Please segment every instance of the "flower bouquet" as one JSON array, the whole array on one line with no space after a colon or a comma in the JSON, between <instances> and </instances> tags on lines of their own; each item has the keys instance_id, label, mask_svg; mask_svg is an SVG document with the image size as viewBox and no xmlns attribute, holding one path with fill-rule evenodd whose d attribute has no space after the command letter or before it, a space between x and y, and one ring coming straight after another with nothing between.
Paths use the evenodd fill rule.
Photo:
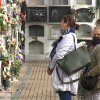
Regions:
<instances>
[{"instance_id":1,"label":"flower bouquet","mask_svg":"<svg viewBox=\"0 0 100 100\"><path fill-rule=\"evenodd\" d=\"M19 21L21 22L26 19L26 15L20 12L18 15L19 17Z\"/></svg>"},{"instance_id":2,"label":"flower bouquet","mask_svg":"<svg viewBox=\"0 0 100 100\"><path fill-rule=\"evenodd\" d=\"M70 9L71 13L71 15L77 16L76 15L78 16L78 14L75 9Z\"/></svg>"},{"instance_id":3,"label":"flower bouquet","mask_svg":"<svg viewBox=\"0 0 100 100\"><path fill-rule=\"evenodd\" d=\"M39 20L43 21L43 17L44 17L42 13L38 14L39 13L35 14L34 19L35 20Z\"/></svg>"},{"instance_id":4,"label":"flower bouquet","mask_svg":"<svg viewBox=\"0 0 100 100\"><path fill-rule=\"evenodd\" d=\"M23 56L22 55L18 53L17 55L16 53L16 57L13 64L13 61L11 64L11 73L13 77L15 77L19 76L19 73L21 65L23 62Z\"/></svg>"}]
</instances>

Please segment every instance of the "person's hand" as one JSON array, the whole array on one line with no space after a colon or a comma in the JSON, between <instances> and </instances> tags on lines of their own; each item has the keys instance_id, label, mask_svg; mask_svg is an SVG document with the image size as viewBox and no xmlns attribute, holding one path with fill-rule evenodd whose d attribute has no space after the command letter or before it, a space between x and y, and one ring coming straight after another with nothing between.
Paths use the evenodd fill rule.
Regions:
<instances>
[{"instance_id":1,"label":"person's hand","mask_svg":"<svg viewBox=\"0 0 100 100\"><path fill-rule=\"evenodd\" d=\"M47 71L48 75L51 75L53 70L51 70L48 66Z\"/></svg>"}]
</instances>

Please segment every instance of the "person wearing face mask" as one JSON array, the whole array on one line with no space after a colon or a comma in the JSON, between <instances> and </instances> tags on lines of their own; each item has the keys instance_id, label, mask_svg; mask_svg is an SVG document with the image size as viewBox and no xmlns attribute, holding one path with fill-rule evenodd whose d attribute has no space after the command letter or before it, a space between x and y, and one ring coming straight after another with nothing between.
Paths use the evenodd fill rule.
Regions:
<instances>
[{"instance_id":1,"label":"person wearing face mask","mask_svg":"<svg viewBox=\"0 0 100 100\"><path fill-rule=\"evenodd\" d=\"M91 57L91 61L90 68L88 69L90 69L88 73L86 74L89 76L95 77L93 76L98 75L99 75L99 78L93 90L89 91L87 91L79 86L81 85L79 83L78 90L78 96L79 100L100 100L100 45L99 45L95 52L94 53ZM100 30L100 26L96 26L92 32L92 41L93 47L91 47L89 51L91 54L92 51L95 47L96 46L99 44L100 44Z\"/></svg>"},{"instance_id":2,"label":"person wearing face mask","mask_svg":"<svg viewBox=\"0 0 100 100\"><path fill-rule=\"evenodd\" d=\"M51 50L50 56L51 60L47 69L47 72L50 76L52 73L52 80L54 89L57 94L58 92L58 94L60 98L60 100L71 100L71 96L74 95L78 94L77 93L78 81L77 81L70 83L66 84L61 82L58 77L57 70L56 72L56 68L58 65L56 63L57 60L60 59L61 59L67 54L71 51L75 49L74 46L75 45L77 46L77 40L75 32L75 28L77 31L79 27L79 25L75 23L75 21L73 17L69 15L65 15L62 20L60 26L60 31L61 35L58 40L54 41L52 45L53 47L52 52ZM69 77L73 80L77 79L78 77L78 72L73 74L72 75L68 77L62 70L59 66L58 69L59 76L63 81L64 82L68 82L70 81ZM74 44L74 39L75 37L75 42ZM74 35L74 38L73 37Z\"/></svg>"}]
</instances>

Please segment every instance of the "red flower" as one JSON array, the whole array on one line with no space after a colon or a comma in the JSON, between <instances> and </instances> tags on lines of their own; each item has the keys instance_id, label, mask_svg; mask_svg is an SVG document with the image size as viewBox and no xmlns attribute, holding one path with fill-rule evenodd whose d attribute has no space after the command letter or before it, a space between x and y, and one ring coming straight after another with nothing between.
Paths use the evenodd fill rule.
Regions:
<instances>
[{"instance_id":1,"label":"red flower","mask_svg":"<svg viewBox=\"0 0 100 100\"><path fill-rule=\"evenodd\" d=\"M90 46L93 47L93 45Z\"/></svg>"},{"instance_id":2,"label":"red flower","mask_svg":"<svg viewBox=\"0 0 100 100\"><path fill-rule=\"evenodd\" d=\"M11 62L11 65L13 65L13 62Z\"/></svg>"},{"instance_id":3,"label":"red flower","mask_svg":"<svg viewBox=\"0 0 100 100\"><path fill-rule=\"evenodd\" d=\"M2 61L2 66L5 65L4 61L3 63Z\"/></svg>"},{"instance_id":4,"label":"red flower","mask_svg":"<svg viewBox=\"0 0 100 100\"><path fill-rule=\"evenodd\" d=\"M10 19L10 17L8 17L8 22Z\"/></svg>"},{"instance_id":5,"label":"red flower","mask_svg":"<svg viewBox=\"0 0 100 100\"><path fill-rule=\"evenodd\" d=\"M22 18L20 18L20 22L22 22Z\"/></svg>"},{"instance_id":6,"label":"red flower","mask_svg":"<svg viewBox=\"0 0 100 100\"><path fill-rule=\"evenodd\" d=\"M9 65L9 61L5 61L8 63Z\"/></svg>"}]
</instances>

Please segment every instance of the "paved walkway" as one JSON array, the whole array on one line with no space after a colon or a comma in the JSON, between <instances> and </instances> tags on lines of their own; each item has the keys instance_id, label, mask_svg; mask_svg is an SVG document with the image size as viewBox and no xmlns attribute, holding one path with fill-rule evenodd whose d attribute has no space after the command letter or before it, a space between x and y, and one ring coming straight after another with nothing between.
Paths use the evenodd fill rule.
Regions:
<instances>
[{"instance_id":1,"label":"paved walkway","mask_svg":"<svg viewBox=\"0 0 100 100\"><path fill-rule=\"evenodd\" d=\"M59 100L59 98L57 94L53 91L53 88L51 80L51 76L48 75L46 71L47 70L48 62L49 61L35 61L31 63L24 63L22 67L21 66L20 74L18 78L18 82L13 82L12 85L11 89L7 89L9 90L7 91L12 93L12 100ZM73 100L78 100L74 98L73 98Z\"/></svg>"}]
</instances>

